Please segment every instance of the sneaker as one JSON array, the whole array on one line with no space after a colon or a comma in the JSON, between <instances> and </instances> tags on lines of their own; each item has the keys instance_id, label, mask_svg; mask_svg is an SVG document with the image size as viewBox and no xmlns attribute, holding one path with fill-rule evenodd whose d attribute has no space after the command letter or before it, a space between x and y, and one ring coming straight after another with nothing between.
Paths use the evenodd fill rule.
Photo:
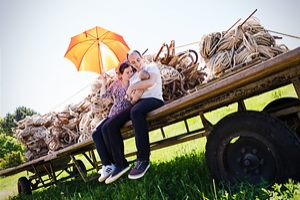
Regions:
<instances>
[{"instance_id":1,"label":"sneaker","mask_svg":"<svg viewBox=\"0 0 300 200\"><path fill-rule=\"evenodd\" d=\"M98 174L101 175L103 171L104 165L103 165L101 169L98 170Z\"/></svg>"},{"instance_id":2,"label":"sneaker","mask_svg":"<svg viewBox=\"0 0 300 200\"><path fill-rule=\"evenodd\" d=\"M124 168L122 167L116 167L112 174L105 180L106 185L107 184L111 183L115 181L128 171L129 171L130 167L128 166Z\"/></svg>"},{"instance_id":3,"label":"sneaker","mask_svg":"<svg viewBox=\"0 0 300 200\"><path fill-rule=\"evenodd\" d=\"M102 182L108 178L112 173L115 169L116 167L112 164L110 165L103 166L101 170L98 171L101 171L101 175L98 180L100 182Z\"/></svg>"},{"instance_id":4,"label":"sneaker","mask_svg":"<svg viewBox=\"0 0 300 200\"><path fill-rule=\"evenodd\" d=\"M131 171L130 172L128 176L129 179L138 179L144 176L146 172L149 168L150 166L150 162L148 161L137 161L135 165Z\"/></svg>"}]
</instances>

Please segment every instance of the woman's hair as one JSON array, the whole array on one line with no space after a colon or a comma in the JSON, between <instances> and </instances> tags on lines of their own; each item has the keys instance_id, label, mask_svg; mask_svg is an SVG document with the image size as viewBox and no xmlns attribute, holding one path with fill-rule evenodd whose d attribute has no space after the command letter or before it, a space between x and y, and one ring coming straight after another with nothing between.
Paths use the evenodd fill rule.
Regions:
<instances>
[{"instance_id":1,"label":"woman's hair","mask_svg":"<svg viewBox=\"0 0 300 200\"><path fill-rule=\"evenodd\" d=\"M142 57L141 53L137 50L132 50L128 52L127 55L127 61L129 56L130 55L134 53L138 54L141 58L142 58Z\"/></svg>"},{"instance_id":2,"label":"woman's hair","mask_svg":"<svg viewBox=\"0 0 300 200\"><path fill-rule=\"evenodd\" d=\"M118 71L119 71L120 74L123 74L126 68L131 67L131 65L126 61L125 61L121 63Z\"/></svg>"}]
</instances>

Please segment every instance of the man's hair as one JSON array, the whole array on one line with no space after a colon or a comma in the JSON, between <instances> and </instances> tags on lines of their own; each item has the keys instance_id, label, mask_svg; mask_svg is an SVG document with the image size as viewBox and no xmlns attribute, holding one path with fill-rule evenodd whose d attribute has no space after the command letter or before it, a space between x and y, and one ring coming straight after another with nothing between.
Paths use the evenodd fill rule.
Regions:
<instances>
[{"instance_id":1,"label":"man's hair","mask_svg":"<svg viewBox=\"0 0 300 200\"><path fill-rule=\"evenodd\" d=\"M132 50L128 52L127 55L127 61L129 56L130 55L134 53L138 54L141 58L142 57L141 53L137 50Z\"/></svg>"}]
</instances>

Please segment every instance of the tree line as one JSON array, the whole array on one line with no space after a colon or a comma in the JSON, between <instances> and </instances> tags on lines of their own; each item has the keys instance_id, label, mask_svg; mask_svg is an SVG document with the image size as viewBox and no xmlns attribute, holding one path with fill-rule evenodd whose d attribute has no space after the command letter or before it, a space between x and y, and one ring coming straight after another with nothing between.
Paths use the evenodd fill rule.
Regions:
<instances>
[{"instance_id":1,"label":"tree line","mask_svg":"<svg viewBox=\"0 0 300 200\"><path fill-rule=\"evenodd\" d=\"M26 147L20 144L15 137L14 130L17 126L17 122L23 119L27 116L32 116L33 114L37 114L35 111L29 108L23 107L25 106L21 106L16 109L14 113L7 113L5 117L4 118L0 118L0 147L1 145L0 154L0 170L3 169L20 165L24 160L24 151L26 151Z\"/></svg>"},{"instance_id":2,"label":"tree line","mask_svg":"<svg viewBox=\"0 0 300 200\"><path fill-rule=\"evenodd\" d=\"M33 110L24 106L19 106L21 107L16 108L15 112L11 114L12 113L7 113L5 117L4 118L0 118L0 134L3 134L8 136L12 136L14 135L13 130L17 125L16 123L21 120L25 118L27 116L31 116L38 113Z\"/></svg>"}]
</instances>

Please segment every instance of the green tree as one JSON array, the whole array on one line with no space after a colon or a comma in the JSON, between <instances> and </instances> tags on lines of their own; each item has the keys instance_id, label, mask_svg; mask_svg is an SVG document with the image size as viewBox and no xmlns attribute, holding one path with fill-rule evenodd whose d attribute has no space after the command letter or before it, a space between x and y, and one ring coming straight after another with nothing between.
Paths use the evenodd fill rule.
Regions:
<instances>
[{"instance_id":1,"label":"green tree","mask_svg":"<svg viewBox=\"0 0 300 200\"><path fill-rule=\"evenodd\" d=\"M21 106L17 108L15 112L15 120L18 121L22 120L23 119L27 116L31 116L38 113L35 112L35 111L29 108L26 108L25 106Z\"/></svg>"},{"instance_id":2,"label":"green tree","mask_svg":"<svg viewBox=\"0 0 300 200\"><path fill-rule=\"evenodd\" d=\"M17 108L13 114L7 113L5 117L4 118L0 120L0 133L3 134L3 133L10 136L13 136L13 128L14 128L18 125L15 123L23 119L27 116L31 116L36 113L35 111L29 108L23 107L25 106L21 106Z\"/></svg>"},{"instance_id":3,"label":"green tree","mask_svg":"<svg viewBox=\"0 0 300 200\"><path fill-rule=\"evenodd\" d=\"M18 142L16 138L15 138L4 134L0 135L0 147L1 145L0 154L0 169L3 169L11 167L16 166L22 163L24 159L24 147Z\"/></svg>"},{"instance_id":4,"label":"green tree","mask_svg":"<svg viewBox=\"0 0 300 200\"><path fill-rule=\"evenodd\" d=\"M16 128L16 123L14 121L14 117L16 117L12 114L8 113L3 119L3 120L0 121L0 126L3 131L6 135L10 135L11 137L13 134L13 130L12 130L15 126Z\"/></svg>"}]
</instances>

